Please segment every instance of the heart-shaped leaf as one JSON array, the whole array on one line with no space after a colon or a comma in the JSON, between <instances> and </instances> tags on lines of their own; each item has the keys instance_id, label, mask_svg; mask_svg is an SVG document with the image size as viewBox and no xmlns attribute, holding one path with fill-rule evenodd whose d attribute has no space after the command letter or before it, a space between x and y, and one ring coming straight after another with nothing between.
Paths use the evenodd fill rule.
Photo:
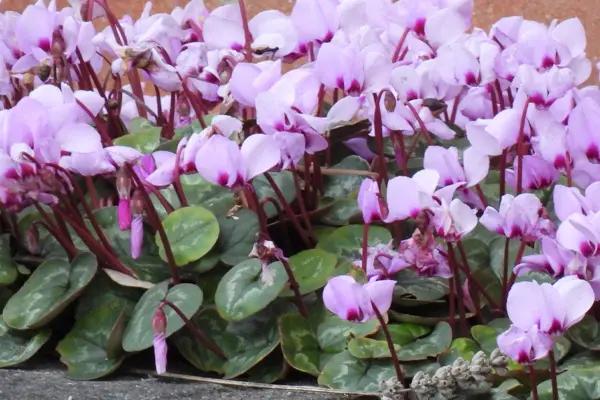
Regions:
<instances>
[{"instance_id":1,"label":"heart-shaped leaf","mask_svg":"<svg viewBox=\"0 0 600 400\"><path fill-rule=\"evenodd\" d=\"M367 359L390 358L391 354L389 350L387 342L384 340L378 340L370 338L352 338L348 344L348 351L355 357L361 359ZM396 352L400 350L400 346L394 345L395 350Z\"/></svg>"},{"instance_id":2,"label":"heart-shaped leaf","mask_svg":"<svg viewBox=\"0 0 600 400\"><path fill-rule=\"evenodd\" d=\"M0 236L0 285L9 285L13 283L18 276L18 272L17 265L12 259L11 255L10 242L10 234L4 234Z\"/></svg>"},{"instance_id":3,"label":"heart-shaped leaf","mask_svg":"<svg viewBox=\"0 0 600 400\"><path fill-rule=\"evenodd\" d=\"M600 399L600 381L597 379L600 374L600 367L597 365L577 368L572 368L565 372L557 376L558 390L558 395L559 399L577 400ZM552 389L551 382L548 380L538 385L539 400L552 400Z\"/></svg>"},{"instance_id":4,"label":"heart-shaped leaf","mask_svg":"<svg viewBox=\"0 0 600 400\"><path fill-rule=\"evenodd\" d=\"M130 126L130 133L117 138L113 141L115 145L130 147L147 154L153 152L160 145L160 140L161 128L153 126L146 120L140 119Z\"/></svg>"},{"instance_id":5,"label":"heart-shaped leaf","mask_svg":"<svg viewBox=\"0 0 600 400\"><path fill-rule=\"evenodd\" d=\"M67 365L68 369L67 375L71 378L83 380L96 379L108 375L118 368L126 356L121 347L122 334L126 323L134 307L138 294L138 290L121 287L103 277L96 280L92 289L83 296L77 311L76 321L72 329L59 343L56 349L61 356L61 361ZM115 346L111 341L115 342Z\"/></svg>"},{"instance_id":6,"label":"heart-shaped leaf","mask_svg":"<svg viewBox=\"0 0 600 400\"><path fill-rule=\"evenodd\" d=\"M215 295L215 302L217 309L222 317L231 321L239 321L258 312L266 307L277 298L287 283L288 278L284 268L280 261L268 265L263 273L261 263L258 259L249 259L237 265L227 272L219 283Z\"/></svg>"},{"instance_id":7,"label":"heart-shaped leaf","mask_svg":"<svg viewBox=\"0 0 600 400\"><path fill-rule=\"evenodd\" d=\"M218 356L201 343L199 343L192 333L187 330L182 330L173 335L173 341L179 352L185 359L197 368L205 372L212 372L224 374L224 367L227 360ZM227 354L228 349L235 346L236 339L233 335L226 333L228 322L221 318L215 308L206 308L197 313L192 320L196 326L201 327L202 331Z\"/></svg>"},{"instance_id":8,"label":"heart-shaped leaf","mask_svg":"<svg viewBox=\"0 0 600 400\"><path fill-rule=\"evenodd\" d=\"M253 367L268 356L279 345L279 336L277 330L277 320L282 313L289 311L290 307L287 303L280 303L271 305L261 312L241 321L227 322L213 309L206 309L193 318L194 322L203 329L208 336L222 349L226 356L226 360L220 358L197 342L190 333L183 331L177 334L174 338L177 347L183 356L200 370L216 372L224 374L226 379L234 378L247 372Z\"/></svg>"},{"instance_id":9,"label":"heart-shaped leaf","mask_svg":"<svg viewBox=\"0 0 600 400\"><path fill-rule=\"evenodd\" d=\"M362 246L363 229L363 225L348 225L337 229L320 241L317 247L321 249L345 258L351 261L360 259L360 255ZM383 227L377 226L371 226L369 229L368 242L370 246L382 243L389 243L392 239L389 231Z\"/></svg>"},{"instance_id":10,"label":"heart-shaped leaf","mask_svg":"<svg viewBox=\"0 0 600 400\"><path fill-rule=\"evenodd\" d=\"M205 208L197 206L179 208L167 216L162 223L174 256L175 262L178 266L182 266L199 259L210 251L217 241L219 234L219 225L215 216ZM166 261L165 249L158 233L157 232L155 239L161 258Z\"/></svg>"},{"instance_id":11,"label":"heart-shaped leaf","mask_svg":"<svg viewBox=\"0 0 600 400\"><path fill-rule=\"evenodd\" d=\"M497 336L508 328L511 322L507 319L497 319L486 325L476 325L471 328L471 335L476 342L478 343L482 350L489 354L498 347L497 342Z\"/></svg>"},{"instance_id":12,"label":"heart-shaped leaf","mask_svg":"<svg viewBox=\"0 0 600 400\"><path fill-rule=\"evenodd\" d=\"M249 381L253 382L266 383L270 384L278 381L284 378L289 371L289 367L284 359L282 352L277 350L277 349L258 364L249 370L247 373Z\"/></svg>"},{"instance_id":13,"label":"heart-shaped leaf","mask_svg":"<svg viewBox=\"0 0 600 400\"><path fill-rule=\"evenodd\" d=\"M318 384L335 389L360 392L380 392L382 383L396 376L395 371L389 360L370 360L358 359L354 357L348 351L344 351L330 358L318 378Z\"/></svg>"},{"instance_id":14,"label":"heart-shaped leaf","mask_svg":"<svg viewBox=\"0 0 600 400\"><path fill-rule=\"evenodd\" d=\"M203 296L201 289L197 286L192 284L186 283L179 284L169 289L168 282L163 282L146 291L136 305L133 311L132 316L124 332L122 344L125 351L130 352L134 352L144 350L151 347L153 343L153 335L151 322L154 314L158 306L165 298L179 308L188 319L192 317L198 310L202 304ZM182 328L185 324L172 308L168 306L164 306L165 314L167 318L167 323L166 336L168 337Z\"/></svg>"},{"instance_id":15,"label":"heart-shaped leaf","mask_svg":"<svg viewBox=\"0 0 600 400\"><path fill-rule=\"evenodd\" d=\"M26 361L32 357L47 341L51 337L51 332L48 328L40 331L33 331L23 332L10 329L4 321L0 320L0 368L17 365Z\"/></svg>"},{"instance_id":16,"label":"heart-shaped leaf","mask_svg":"<svg viewBox=\"0 0 600 400\"><path fill-rule=\"evenodd\" d=\"M430 333L432 329L430 327L411 323L402 323L398 324L388 324L388 329L394 343L403 346L414 341L416 339L424 336ZM385 340L384 332L380 331L376 337L381 340Z\"/></svg>"},{"instance_id":17,"label":"heart-shaped leaf","mask_svg":"<svg viewBox=\"0 0 600 400\"><path fill-rule=\"evenodd\" d=\"M314 291L323 287L334 273L338 259L335 255L319 249L309 249L296 254L289 258L290 266L299 285L300 291L303 295ZM288 289L281 294L285 296L293 296L292 290Z\"/></svg>"},{"instance_id":18,"label":"heart-shaped leaf","mask_svg":"<svg viewBox=\"0 0 600 400\"><path fill-rule=\"evenodd\" d=\"M235 265L247 259L257 238L256 236L259 229L259 223L257 215L253 212L247 209L241 209L233 215L225 217L219 219L220 232L217 244L217 249L220 256L220 260L227 265Z\"/></svg>"},{"instance_id":19,"label":"heart-shaped leaf","mask_svg":"<svg viewBox=\"0 0 600 400\"><path fill-rule=\"evenodd\" d=\"M75 257L71 263L63 259L50 259L45 261L36 269L25 283L11 298L4 307L3 317L8 326L15 329L33 329L43 326L54 318L81 294L82 290L90 283L97 270L97 261L95 257L87 252Z\"/></svg>"},{"instance_id":20,"label":"heart-shaped leaf","mask_svg":"<svg viewBox=\"0 0 600 400\"><path fill-rule=\"evenodd\" d=\"M282 316L279 320L279 329L281 340L281 345L284 357L291 366L300 371L316 376L320 373L321 354L322 352L316 334L303 317L296 313L290 313Z\"/></svg>"},{"instance_id":21,"label":"heart-shaped leaf","mask_svg":"<svg viewBox=\"0 0 600 400\"><path fill-rule=\"evenodd\" d=\"M416 300L421 303L429 303L442 298L448 293L448 284L446 279L434 277L426 277L418 276L413 270L404 270L399 273L397 277L398 284L394 287L394 302L400 304L406 300ZM415 305L414 303L409 305Z\"/></svg>"},{"instance_id":22,"label":"heart-shaped leaf","mask_svg":"<svg viewBox=\"0 0 600 400\"><path fill-rule=\"evenodd\" d=\"M365 323L355 323L343 320L333 315L326 315L323 320L319 324L317 328L317 337L319 345L324 352L331 353L337 353L345 349L347 341L352 337L363 337L375 333L379 326L377 320L372 320Z\"/></svg>"},{"instance_id":23,"label":"heart-shaped leaf","mask_svg":"<svg viewBox=\"0 0 600 400\"><path fill-rule=\"evenodd\" d=\"M430 357L434 357L446 351L452 342L452 331L449 324L445 322L440 322L435 327L433 331L427 336L416 340L403 346L397 354L400 361L407 361L422 360Z\"/></svg>"}]
</instances>

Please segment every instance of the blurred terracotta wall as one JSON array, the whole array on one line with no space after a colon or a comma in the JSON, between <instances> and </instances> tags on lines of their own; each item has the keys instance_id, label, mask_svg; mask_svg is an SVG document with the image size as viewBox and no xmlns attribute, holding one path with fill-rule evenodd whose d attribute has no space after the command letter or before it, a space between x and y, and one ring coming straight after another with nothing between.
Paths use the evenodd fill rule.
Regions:
<instances>
[{"instance_id":1,"label":"blurred terracotta wall","mask_svg":"<svg viewBox=\"0 0 600 400\"><path fill-rule=\"evenodd\" d=\"M594 61L600 58L600 0L475 0L475 25L487 29L494 21L503 16L516 15L521 15L531 19L549 21L554 18L562 19L575 16L580 18L583 22L587 32L588 42L588 52ZM278 8L285 11L290 10L293 0L245 0L252 14L266 8ZM120 14L127 13L138 15L143 6L145 0L109 0L112 8ZM9 10L20 10L34 1L22 0L0 0L0 11ZM176 5L186 4L186 0L154 0L154 11L166 11ZM208 7L214 7L222 3L222 0L204 0ZM59 4L67 1L59 0Z\"/></svg>"}]
</instances>

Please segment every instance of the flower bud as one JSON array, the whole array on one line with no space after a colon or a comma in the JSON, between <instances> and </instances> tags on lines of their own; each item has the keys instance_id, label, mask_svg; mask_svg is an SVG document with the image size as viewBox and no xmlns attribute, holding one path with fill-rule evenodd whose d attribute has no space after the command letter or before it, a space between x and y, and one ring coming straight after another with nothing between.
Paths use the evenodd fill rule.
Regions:
<instances>
[{"instance_id":1,"label":"flower bud","mask_svg":"<svg viewBox=\"0 0 600 400\"><path fill-rule=\"evenodd\" d=\"M118 195L120 199L130 199L131 187L132 187L131 178L130 174L128 170L124 168L120 168L117 172L116 177L116 187Z\"/></svg>"},{"instance_id":2,"label":"flower bud","mask_svg":"<svg viewBox=\"0 0 600 400\"><path fill-rule=\"evenodd\" d=\"M39 232L36 225L32 224L25 232L25 236L24 243L26 248L29 253L34 254L39 254L41 249L40 246L39 236Z\"/></svg>"},{"instance_id":3,"label":"flower bud","mask_svg":"<svg viewBox=\"0 0 600 400\"><path fill-rule=\"evenodd\" d=\"M156 310L152 320L152 327L154 336L153 340L153 344L155 359L155 366L157 374L162 374L166 372L167 358L167 350L166 335L167 319L161 304Z\"/></svg>"},{"instance_id":4,"label":"flower bud","mask_svg":"<svg viewBox=\"0 0 600 400\"><path fill-rule=\"evenodd\" d=\"M144 207L144 202L142 192L139 190L135 190L131 199L131 205L130 203L131 210L131 214L135 216L139 216L143 215Z\"/></svg>"},{"instance_id":5,"label":"flower bud","mask_svg":"<svg viewBox=\"0 0 600 400\"><path fill-rule=\"evenodd\" d=\"M166 334L167 318L164 312L163 305L160 305L155 311L152 320L152 327L154 335L162 334Z\"/></svg>"}]
</instances>

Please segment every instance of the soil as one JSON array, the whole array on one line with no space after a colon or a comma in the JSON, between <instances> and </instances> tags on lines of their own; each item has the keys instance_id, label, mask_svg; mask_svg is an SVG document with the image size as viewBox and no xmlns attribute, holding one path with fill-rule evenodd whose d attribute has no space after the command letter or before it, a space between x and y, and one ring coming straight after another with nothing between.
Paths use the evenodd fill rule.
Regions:
<instances>
[{"instance_id":1,"label":"soil","mask_svg":"<svg viewBox=\"0 0 600 400\"><path fill-rule=\"evenodd\" d=\"M74 381L66 379L63 368L56 364L52 363L41 365L35 364L29 369L0 369L0 400L157 400L175 399L180 400L334 400L350 399L348 397L332 394L299 393L294 391L265 389L235 388L214 384L190 382L172 379L156 378L146 375L120 373L108 380L92 381Z\"/></svg>"}]
</instances>

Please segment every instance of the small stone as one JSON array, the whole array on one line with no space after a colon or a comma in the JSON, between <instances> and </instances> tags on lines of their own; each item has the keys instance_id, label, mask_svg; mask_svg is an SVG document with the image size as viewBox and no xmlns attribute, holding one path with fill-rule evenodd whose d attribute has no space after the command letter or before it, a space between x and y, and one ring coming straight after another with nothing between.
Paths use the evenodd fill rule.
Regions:
<instances>
[{"instance_id":1,"label":"small stone","mask_svg":"<svg viewBox=\"0 0 600 400\"><path fill-rule=\"evenodd\" d=\"M431 376L421 371L420 371L415 374L411 383L411 387L417 396L419 400L433 400L437 392L436 387L432 380Z\"/></svg>"}]
</instances>

